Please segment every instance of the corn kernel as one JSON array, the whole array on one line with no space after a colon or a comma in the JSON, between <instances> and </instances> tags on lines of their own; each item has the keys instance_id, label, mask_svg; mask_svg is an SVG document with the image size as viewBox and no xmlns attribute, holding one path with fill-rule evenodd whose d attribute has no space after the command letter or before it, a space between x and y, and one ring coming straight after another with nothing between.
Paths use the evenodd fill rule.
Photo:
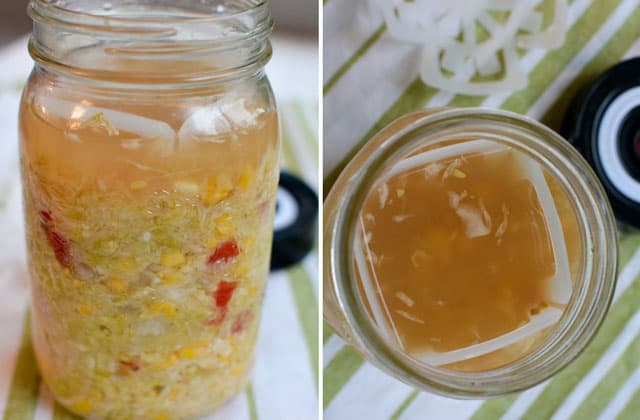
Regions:
<instances>
[{"instance_id":1,"label":"corn kernel","mask_svg":"<svg viewBox=\"0 0 640 420\"><path fill-rule=\"evenodd\" d=\"M212 249L216 248L219 242L217 238L218 237L212 237L206 241L205 244L208 248Z\"/></svg>"},{"instance_id":2,"label":"corn kernel","mask_svg":"<svg viewBox=\"0 0 640 420\"><path fill-rule=\"evenodd\" d=\"M253 176L251 169L247 168L246 168L239 177L238 184L242 190L246 191L249 187L251 183Z\"/></svg>"},{"instance_id":3,"label":"corn kernel","mask_svg":"<svg viewBox=\"0 0 640 420\"><path fill-rule=\"evenodd\" d=\"M169 368L173 366L178 362L178 358L175 354L171 354L171 355L167 357L157 365L158 369L164 370Z\"/></svg>"},{"instance_id":4,"label":"corn kernel","mask_svg":"<svg viewBox=\"0 0 640 420\"><path fill-rule=\"evenodd\" d=\"M175 399L179 396L179 392L177 388L172 388L170 392L169 391L169 396L171 399Z\"/></svg>"},{"instance_id":5,"label":"corn kernel","mask_svg":"<svg viewBox=\"0 0 640 420\"><path fill-rule=\"evenodd\" d=\"M249 248L254 245L256 240L255 236L248 236L243 240L245 249L248 248Z\"/></svg>"},{"instance_id":6,"label":"corn kernel","mask_svg":"<svg viewBox=\"0 0 640 420\"><path fill-rule=\"evenodd\" d=\"M234 226L232 222L232 217L229 213L219 216L215 221L215 228L217 233L222 236L228 236L234 232Z\"/></svg>"},{"instance_id":7,"label":"corn kernel","mask_svg":"<svg viewBox=\"0 0 640 420\"><path fill-rule=\"evenodd\" d=\"M244 276L249 273L249 268L248 264L244 263L237 268L237 274L240 276Z\"/></svg>"},{"instance_id":8,"label":"corn kernel","mask_svg":"<svg viewBox=\"0 0 640 420\"><path fill-rule=\"evenodd\" d=\"M91 307L86 305L83 305L78 308L78 312L83 315L89 315L92 313L92 309Z\"/></svg>"},{"instance_id":9,"label":"corn kernel","mask_svg":"<svg viewBox=\"0 0 640 420\"><path fill-rule=\"evenodd\" d=\"M170 251L165 253L161 257L161 264L166 267L177 267L183 265L186 261L185 255L179 251Z\"/></svg>"},{"instance_id":10,"label":"corn kernel","mask_svg":"<svg viewBox=\"0 0 640 420\"><path fill-rule=\"evenodd\" d=\"M133 190L137 190L144 189L147 185L148 184L144 181L135 181L131 183L130 188Z\"/></svg>"},{"instance_id":11,"label":"corn kernel","mask_svg":"<svg viewBox=\"0 0 640 420\"><path fill-rule=\"evenodd\" d=\"M180 272L171 272L173 273L169 273L162 276L162 283L166 285L173 285L182 282L184 278L184 275Z\"/></svg>"},{"instance_id":12,"label":"corn kernel","mask_svg":"<svg viewBox=\"0 0 640 420\"><path fill-rule=\"evenodd\" d=\"M158 301L154 301L147 305L149 311L156 314L160 314L165 316L170 317L174 315L177 309L174 305L166 302Z\"/></svg>"},{"instance_id":13,"label":"corn kernel","mask_svg":"<svg viewBox=\"0 0 640 420\"><path fill-rule=\"evenodd\" d=\"M211 205L216 204L229 196L233 189L231 181L228 177L224 176L220 176L209 179L208 184L208 188L207 192L204 196L205 203Z\"/></svg>"},{"instance_id":14,"label":"corn kernel","mask_svg":"<svg viewBox=\"0 0 640 420\"><path fill-rule=\"evenodd\" d=\"M221 363L228 363L230 359L230 356L228 355L223 355L217 354L216 357L217 361Z\"/></svg>"},{"instance_id":15,"label":"corn kernel","mask_svg":"<svg viewBox=\"0 0 640 420\"><path fill-rule=\"evenodd\" d=\"M228 195L228 193L214 191L212 192L207 192L204 197L204 202L209 205L214 205L225 199Z\"/></svg>"},{"instance_id":16,"label":"corn kernel","mask_svg":"<svg viewBox=\"0 0 640 420\"><path fill-rule=\"evenodd\" d=\"M199 348L194 346L195 347L187 347L183 348L178 351L178 355L181 359L192 360L196 358L197 358L199 352Z\"/></svg>"},{"instance_id":17,"label":"corn kernel","mask_svg":"<svg viewBox=\"0 0 640 420\"><path fill-rule=\"evenodd\" d=\"M234 231L233 225L227 224L225 225L216 225L216 231L219 235L223 236L227 236L232 234Z\"/></svg>"},{"instance_id":18,"label":"corn kernel","mask_svg":"<svg viewBox=\"0 0 640 420\"><path fill-rule=\"evenodd\" d=\"M124 293L128 288L128 283L124 280L120 278L112 278L107 281L107 285L110 290L115 293Z\"/></svg>"},{"instance_id":19,"label":"corn kernel","mask_svg":"<svg viewBox=\"0 0 640 420\"><path fill-rule=\"evenodd\" d=\"M231 214L227 213L224 214L220 216L216 219L216 223L228 223L232 221L233 217Z\"/></svg>"},{"instance_id":20,"label":"corn kernel","mask_svg":"<svg viewBox=\"0 0 640 420\"><path fill-rule=\"evenodd\" d=\"M256 286L252 285L248 285L247 287L247 291L249 296L254 296L256 295L258 290L257 290Z\"/></svg>"},{"instance_id":21,"label":"corn kernel","mask_svg":"<svg viewBox=\"0 0 640 420\"><path fill-rule=\"evenodd\" d=\"M91 402L85 399L84 399L74 402L71 406L72 410L83 415L86 415L90 413L92 409L92 405Z\"/></svg>"},{"instance_id":22,"label":"corn kernel","mask_svg":"<svg viewBox=\"0 0 640 420\"><path fill-rule=\"evenodd\" d=\"M231 372L233 377L239 377L244 371L245 370L241 367L243 366L235 366L232 370Z\"/></svg>"},{"instance_id":23,"label":"corn kernel","mask_svg":"<svg viewBox=\"0 0 640 420\"><path fill-rule=\"evenodd\" d=\"M154 416L154 420L170 420L170 417L168 415L164 414L159 414Z\"/></svg>"}]
</instances>

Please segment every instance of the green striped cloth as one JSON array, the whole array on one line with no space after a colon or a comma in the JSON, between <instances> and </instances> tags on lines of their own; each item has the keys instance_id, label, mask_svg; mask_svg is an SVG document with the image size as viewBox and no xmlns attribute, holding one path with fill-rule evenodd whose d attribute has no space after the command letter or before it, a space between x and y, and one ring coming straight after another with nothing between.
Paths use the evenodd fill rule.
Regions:
<instances>
[{"instance_id":1,"label":"green striped cloth","mask_svg":"<svg viewBox=\"0 0 640 420\"><path fill-rule=\"evenodd\" d=\"M42 383L36 367L29 329L28 303L29 295L24 252L24 238L18 170L16 119L20 93L15 87L17 81L26 79L29 63L26 53L26 41L22 40L7 53L0 51L0 68L14 69L16 61L23 63L22 69L14 71L14 81L4 81L0 74L0 97L0 127L4 137L0 145L0 275L0 418L7 420L66 420L75 418L54 402L48 388ZM318 418L318 361L319 353L317 276L318 264L316 251L299 265L291 269L271 274L266 292L259 338L256 364L251 384L245 391L206 419L227 420L314 420ZM288 100L280 105L283 131L283 164L287 169L304 178L317 190L318 184L318 146L317 105Z\"/></svg>"},{"instance_id":2,"label":"green striped cloth","mask_svg":"<svg viewBox=\"0 0 640 420\"><path fill-rule=\"evenodd\" d=\"M530 115L557 129L570 100L578 90L606 69L625 58L640 54L640 2L636 0L574 0L570 2L569 29L565 45L554 51L531 50L523 53L521 60L529 75L528 87L518 92L497 93L489 96L464 96L440 91L422 83L418 77L419 48L396 41L387 34L381 17L369 8L367 0L327 0L324 4L324 192L328 192L340 171L362 144L388 123L407 112L435 106L487 106ZM561 419L640 419L640 233L624 230L621 235L620 252L621 269L614 303L603 327L586 351L573 363L549 381L518 395L487 401L458 401L416 391L386 375L364 361L326 326L323 332L324 413L327 420L376 419L428 420Z\"/></svg>"}]
</instances>

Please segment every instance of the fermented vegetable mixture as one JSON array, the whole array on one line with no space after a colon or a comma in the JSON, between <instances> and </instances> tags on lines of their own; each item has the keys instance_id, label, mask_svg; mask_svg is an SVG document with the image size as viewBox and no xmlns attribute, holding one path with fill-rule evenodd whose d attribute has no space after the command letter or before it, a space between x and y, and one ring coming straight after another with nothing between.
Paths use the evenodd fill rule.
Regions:
<instances>
[{"instance_id":1,"label":"fermented vegetable mixture","mask_svg":"<svg viewBox=\"0 0 640 420\"><path fill-rule=\"evenodd\" d=\"M185 107L144 103L133 99L125 105L93 102L52 99L51 95L27 93L21 117L22 163L29 257L33 294L34 343L42 375L58 399L77 414L94 418L123 419L127 418L168 419L191 417L208 412L246 386L252 364L262 297L268 270L278 172L277 120L273 111L256 97L230 95L208 106Z\"/></svg>"}]
</instances>

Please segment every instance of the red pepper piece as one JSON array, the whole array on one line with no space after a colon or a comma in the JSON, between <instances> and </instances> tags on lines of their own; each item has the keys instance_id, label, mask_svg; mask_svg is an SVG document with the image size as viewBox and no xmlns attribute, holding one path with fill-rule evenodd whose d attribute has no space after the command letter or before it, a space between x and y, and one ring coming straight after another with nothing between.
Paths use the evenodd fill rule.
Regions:
<instances>
[{"instance_id":1,"label":"red pepper piece","mask_svg":"<svg viewBox=\"0 0 640 420\"><path fill-rule=\"evenodd\" d=\"M239 314L236 318L234 322L231 330L232 334L238 334L245 330L250 324L253 320L254 315L252 311L246 310Z\"/></svg>"},{"instance_id":2,"label":"red pepper piece","mask_svg":"<svg viewBox=\"0 0 640 420\"><path fill-rule=\"evenodd\" d=\"M53 222L53 218L50 211L45 210L41 210L43 211L40 211L40 216L43 222L46 223L51 223Z\"/></svg>"},{"instance_id":3,"label":"red pepper piece","mask_svg":"<svg viewBox=\"0 0 640 420\"><path fill-rule=\"evenodd\" d=\"M223 280L219 282L217 287L213 295L217 307L222 308L226 308L234 293L237 287L237 282L231 282Z\"/></svg>"},{"instance_id":4,"label":"red pepper piece","mask_svg":"<svg viewBox=\"0 0 640 420\"><path fill-rule=\"evenodd\" d=\"M48 224L42 223L42 227L44 231L48 241L54 252L56 258L63 267L70 268L72 265L69 242L59 234Z\"/></svg>"},{"instance_id":5,"label":"red pepper piece","mask_svg":"<svg viewBox=\"0 0 640 420\"><path fill-rule=\"evenodd\" d=\"M120 360L119 363L121 367L131 371L136 372L140 370L140 366L137 362L133 361L130 361Z\"/></svg>"},{"instance_id":6,"label":"red pepper piece","mask_svg":"<svg viewBox=\"0 0 640 420\"><path fill-rule=\"evenodd\" d=\"M218 283L216 290L211 295L214 299L217 313L215 317L206 321L207 326L208 325L218 326L222 324L226 317L228 310L228 305L237 287L237 282L232 282L223 280Z\"/></svg>"},{"instance_id":7,"label":"red pepper piece","mask_svg":"<svg viewBox=\"0 0 640 420\"><path fill-rule=\"evenodd\" d=\"M208 258L207 264L212 265L221 262L226 263L235 258L240 254L240 249L235 241L231 240L223 243L216 248L212 255Z\"/></svg>"}]
</instances>

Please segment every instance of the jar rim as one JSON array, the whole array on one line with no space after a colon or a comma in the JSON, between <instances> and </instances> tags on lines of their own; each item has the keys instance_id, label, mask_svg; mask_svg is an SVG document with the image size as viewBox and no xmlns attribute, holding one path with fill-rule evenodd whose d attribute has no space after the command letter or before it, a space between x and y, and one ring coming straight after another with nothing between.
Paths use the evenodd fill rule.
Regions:
<instances>
[{"instance_id":1,"label":"jar rim","mask_svg":"<svg viewBox=\"0 0 640 420\"><path fill-rule=\"evenodd\" d=\"M234 0L205 2L191 0L173 3L165 0L150 0L139 2L124 0L76 2L65 0L30 0L28 13L35 24L29 47L31 55L36 62L47 67L86 78L109 79L115 74L125 74L131 83L164 85L177 84L193 86L249 77L261 71L271 57L272 51L269 37L274 25L270 12L268 0ZM205 64L189 70L160 66L148 65L149 62L160 63L174 60ZM143 71L131 72L128 67L118 63L122 61L148 63ZM84 60L77 52L87 56ZM216 11L217 5L224 8Z\"/></svg>"},{"instance_id":2,"label":"jar rim","mask_svg":"<svg viewBox=\"0 0 640 420\"><path fill-rule=\"evenodd\" d=\"M409 122L395 131L392 123L369 142L356 156L339 177L327 200L329 204L337 187L340 198L328 228L329 238L325 243L325 264L331 264L326 272L331 277L328 286L332 291L342 316L335 318L346 322L352 340L367 359L387 372L409 384L451 397L470 398L505 395L528 388L547 379L565 366L582 352L602 323L612 298L616 280L617 260L616 226L605 193L592 170L578 152L556 133L538 122L523 116L503 111L480 108L442 109L405 116ZM562 318L540 345L529 354L504 366L481 372L461 372L435 367L426 367L400 351L392 347L381 337L360 301L349 257L354 235L354 220L377 175L381 174L384 165L404 146L418 143L428 129L473 119L503 125L513 131L529 131L534 140L530 146L553 156L555 165L571 176L580 194L580 204L589 214L582 214L579 226L584 239L589 239L589 246L583 243L584 263L590 265L575 282L581 289L575 290ZM590 299L592 305L584 305L584 301Z\"/></svg>"},{"instance_id":3,"label":"jar rim","mask_svg":"<svg viewBox=\"0 0 640 420\"><path fill-rule=\"evenodd\" d=\"M124 25L139 24L162 24L207 23L218 22L224 20L238 18L246 15L262 13L269 8L269 0L244 0L235 2L246 6L238 10L223 14L211 12L207 14L163 17L139 16L134 17L93 13L86 11L77 10L67 7L67 2L59 0L31 0L29 6L29 13L33 19L47 19L62 24L75 24L79 18L91 23L92 19L102 25L116 26L120 24ZM179 8L181 3L177 3L175 8Z\"/></svg>"}]
</instances>

